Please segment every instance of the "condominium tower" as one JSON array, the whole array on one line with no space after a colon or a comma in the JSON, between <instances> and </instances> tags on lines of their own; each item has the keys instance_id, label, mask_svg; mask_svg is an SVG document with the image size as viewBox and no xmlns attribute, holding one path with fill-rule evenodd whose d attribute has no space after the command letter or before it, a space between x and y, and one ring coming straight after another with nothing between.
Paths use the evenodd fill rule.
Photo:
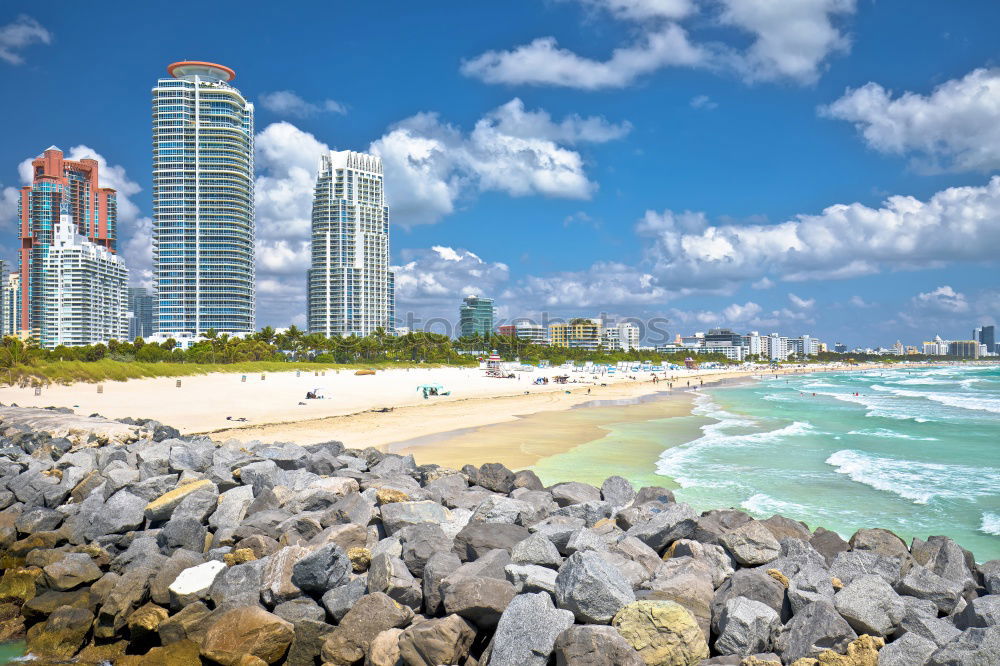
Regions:
<instances>
[{"instance_id":1,"label":"condominium tower","mask_svg":"<svg viewBox=\"0 0 1000 666\"><path fill-rule=\"evenodd\" d=\"M226 66L196 61L173 62L167 69L169 77L159 79L152 91L154 276L157 298L157 332L168 335L188 334L199 335L209 329L240 335L255 330L254 181L253 145L254 137L254 108L232 84L235 72Z\"/></svg>"},{"instance_id":2,"label":"condominium tower","mask_svg":"<svg viewBox=\"0 0 1000 666\"><path fill-rule=\"evenodd\" d=\"M385 204L382 162L379 157L351 151L331 151L321 156L314 192L312 219L311 267L307 273L307 319L309 331L330 336L369 335L377 329L393 331L395 318L393 273L389 269L389 211Z\"/></svg>"},{"instance_id":3,"label":"condominium tower","mask_svg":"<svg viewBox=\"0 0 1000 666\"><path fill-rule=\"evenodd\" d=\"M463 301L459 308L459 336L464 337L469 337L477 335L484 338L493 332L494 313L494 299L472 295L468 295Z\"/></svg>"},{"instance_id":4,"label":"condominium tower","mask_svg":"<svg viewBox=\"0 0 1000 666\"><path fill-rule=\"evenodd\" d=\"M54 146L44 151L42 156L32 161L32 184L21 188L18 204L20 246L18 258L19 287L21 291L17 306L21 309L16 318L19 330L30 331L38 339L40 332L41 301L43 274L42 265L54 240L62 216L66 214L74 233L113 254L116 249L117 223L116 193L113 189L99 187L98 162L93 159L66 160L62 151Z\"/></svg>"},{"instance_id":5,"label":"condominium tower","mask_svg":"<svg viewBox=\"0 0 1000 666\"><path fill-rule=\"evenodd\" d=\"M105 343L112 339L125 340L128 334L126 314L128 273L122 259L108 249L79 234L67 200L60 204L59 221L54 228L51 244L47 247L37 268L38 279L33 296L33 334L43 348L52 349L62 345L77 346Z\"/></svg>"}]
</instances>

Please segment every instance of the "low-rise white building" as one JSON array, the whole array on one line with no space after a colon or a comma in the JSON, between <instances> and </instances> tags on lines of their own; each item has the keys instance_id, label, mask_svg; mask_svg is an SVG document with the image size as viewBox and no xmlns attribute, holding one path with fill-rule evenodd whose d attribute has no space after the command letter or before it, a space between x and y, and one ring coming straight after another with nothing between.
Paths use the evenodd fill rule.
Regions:
<instances>
[{"instance_id":1,"label":"low-rise white building","mask_svg":"<svg viewBox=\"0 0 1000 666\"><path fill-rule=\"evenodd\" d=\"M32 325L33 333L42 348L51 349L61 345L78 346L106 343L112 339L126 340L128 335L127 308L128 271L121 258L103 246L95 244L77 233L67 206L64 202L58 223L54 229L52 242L42 258L41 283L37 296L39 317Z\"/></svg>"}]
</instances>

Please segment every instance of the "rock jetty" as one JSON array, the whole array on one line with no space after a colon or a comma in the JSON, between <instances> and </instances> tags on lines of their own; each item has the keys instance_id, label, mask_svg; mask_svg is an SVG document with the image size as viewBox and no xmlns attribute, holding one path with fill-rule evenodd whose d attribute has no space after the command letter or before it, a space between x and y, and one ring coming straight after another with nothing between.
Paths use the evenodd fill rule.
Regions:
<instances>
[{"instance_id":1,"label":"rock jetty","mask_svg":"<svg viewBox=\"0 0 1000 666\"><path fill-rule=\"evenodd\" d=\"M71 661L80 664L367 666L717 665L934 666L1000 663L1000 560L977 565L971 554L946 537L934 536L909 544L884 529L861 529L848 540L777 515L760 521L738 510L696 511L662 487L635 488L622 477L610 477L599 487L572 481L545 487L531 470L514 472L497 463L452 470L372 449L350 450L335 441L305 446L288 443L216 443L204 438L180 438L175 430L154 422L93 420L100 437L83 436L78 416L64 436L41 416L5 408L0 430L0 640L23 639L40 664Z\"/></svg>"}]
</instances>

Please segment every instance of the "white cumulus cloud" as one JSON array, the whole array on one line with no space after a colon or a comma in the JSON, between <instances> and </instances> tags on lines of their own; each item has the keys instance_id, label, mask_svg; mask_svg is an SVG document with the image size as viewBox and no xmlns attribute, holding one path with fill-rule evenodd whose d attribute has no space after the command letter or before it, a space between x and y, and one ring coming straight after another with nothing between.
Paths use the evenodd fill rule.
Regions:
<instances>
[{"instance_id":1,"label":"white cumulus cloud","mask_svg":"<svg viewBox=\"0 0 1000 666\"><path fill-rule=\"evenodd\" d=\"M302 118L326 112L344 115L348 112L344 104L331 99L327 99L317 103L307 101L291 90L282 90L260 94L260 103L262 107L276 114Z\"/></svg>"},{"instance_id":2,"label":"white cumulus cloud","mask_svg":"<svg viewBox=\"0 0 1000 666\"><path fill-rule=\"evenodd\" d=\"M12 65L18 65L23 64L25 60L20 51L34 44L51 44L53 34L32 17L25 15L20 15L13 21L0 27L0 59Z\"/></svg>"},{"instance_id":3,"label":"white cumulus cloud","mask_svg":"<svg viewBox=\"0 0 1000 666\"><path fill-rule=\"evenodd\" d=\"M928 96L908 91L894 97L892 92L873 82L852 90L831 104L820 109L821 114L853 123L870 147L884 153L912 155L916 167L929 170L988 171L1000 168L1000 68L974 70L962 78L950 80L936 87Z\"/></svg>"},{"instance_id":4,"label":"white cumulus cloud","mask_svg":"<svg viewBox=\"0 0 1000 666\"><path fill-rule=\"evenodd\" d=\"M785 80L809 85L818 79L831 55L849 50L850 40L838 23L855 12L855 0L719 0L701 3L706 15L691 23L698 10L694 2L673 0L581 0L586 7L604 9L614 18L631 23L638 35L631 43L615 48L607 59L588 58L560 46L554 36L539 37L528 43L508 49L491 50L462 62L461 73L493 84L558 86L589 90L627 87L642 77L668 67L706 68L714 71L735 73L749 82ZM701 41L681 23L687 20L694 31L707 26L729 34L730 41L744 41L748 35L752 42L745 48L734 48L717 40Z\"/></svg>"}]
</instances>

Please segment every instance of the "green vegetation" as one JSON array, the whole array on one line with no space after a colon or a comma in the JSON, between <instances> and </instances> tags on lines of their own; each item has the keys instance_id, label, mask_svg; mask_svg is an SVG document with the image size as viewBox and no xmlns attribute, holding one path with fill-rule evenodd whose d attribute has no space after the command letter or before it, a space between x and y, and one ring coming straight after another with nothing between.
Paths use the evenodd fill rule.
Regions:
<instances>
[{"instance_id":1,"label":"green vegetation","mask_svg":"<svg viewBox=\"0 0 1000 666\"><path fill-rule=\"evenodd\" d=\"M416 332L397 337L380 330L366 337L329 337L304 332L293 326L281 334L269 327L245 338L236 338L210 330L203 333L204 340L182 351L172 339L160 344L147 343L140 338L132 342L117 342L81 347L60 347L47 351L14 338L5 338L0 346L0 381L12 384L30 384L114 381L150 377L176 377L219 372L254 373L296 370L312 371L330 368L369 368L408 367L418 364L455 365L476 365L479 358L495 350L503 359L535 364L542 359L556 365L568 362L614 363L645 361L683 365L688 353L662 354L646 351L614 352L543 346L509 336L494 335L465 337L453 340L442 334ZM963 359L917 355L896 357L825 353L818 356L790 362L828 363L852 359L858 362L954 361ZM690 354L699 363L734 364L720 354Z\"/></svg>"}]
</instances>

